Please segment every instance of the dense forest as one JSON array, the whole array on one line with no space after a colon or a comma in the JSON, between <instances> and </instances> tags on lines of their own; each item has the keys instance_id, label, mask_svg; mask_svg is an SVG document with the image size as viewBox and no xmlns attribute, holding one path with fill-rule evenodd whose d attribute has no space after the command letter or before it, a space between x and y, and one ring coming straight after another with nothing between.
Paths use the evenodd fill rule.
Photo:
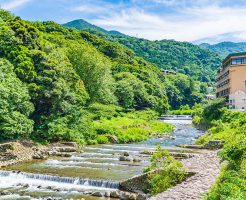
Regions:
<instances>
[{"instance_id":1,"label":"dense forest","mask_svg":"<svg viewBox=\"0 0 246 200\"><path fill-rule=\"evenodd\" d=\"M0 41L1 49L0 68L1 74L0 91L0 130L1 140L30 136L36 138L49 141L53 141L61 139L87 141L95 140L98 134L108 132L117 134L118 130L112 128L106 131L95 125L94 120L104 118L123 117L124 113L149 109L157 113L150 115L155 119L158 114L166 113L170 108L179 108L183 103L191 106L202 100L207 89L207 84L198 82L184 75L180 75L167 77L154 65L140 57L135 56L133 52L120 44L108 41L90 33L67 28L52 22L33 22L25 21L4 10L0 10ZM143 115L137 113L124 116L130 119L134 119L138 116L143 119L137 123L132 122L137 128L149 120ZM148 129L160 129L170 131L171 127L163 127L159 124L149 123ZM124 142L132 139L123 138ZM126 134L131 135L129 130ZM101 123L108 123L106 120Z\"/></svg>"},{"instance_id":2,"label":"dense forest","mask_svg":"<svg viewBox=\"0 0 246 200\"><path fill-rule=\"evenodd\" d=\"M223 57L219 56L217 53L187 42L182 42L171 40L151 41L143 39L127 36L118 32L115 34L111 33L115 31L107 31L94 25L88 23L83 20L77 20L64 24L64 26L71 27L81 30L85 30L98 35L101 37L111 41L117 42L127 47L132 50L137 56L141 56L146 60L155 64L160 68L173 70L179 73L182 73L193 77L194 80L198 80L204 82L209 82L214 80L216 69L220 67L220 63Z\"/></svg>"}]
</instances>

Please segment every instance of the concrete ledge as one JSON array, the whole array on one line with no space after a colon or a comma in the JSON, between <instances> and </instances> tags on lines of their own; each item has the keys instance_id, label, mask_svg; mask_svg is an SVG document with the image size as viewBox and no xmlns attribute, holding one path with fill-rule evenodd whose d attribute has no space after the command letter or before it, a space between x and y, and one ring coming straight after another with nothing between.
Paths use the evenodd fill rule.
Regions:
<instances>
[{"instance_id":1,"label":"concrete ledge","mask_svg":"<svg viewBox=\"0 0 246 200\"><path fill-rule=\"evenodd\" d=\"M132 192L140 192L138 191L145 192L148 188L148 175L157 173L157 172L161 170L162 169L158 169L156 170L155 170L145 173L135 176L124 181L120 182L119 187L120 191L121 190ZM186 179L196 174L197 173L191 172L186 172L188 173L186 177Z\"/></svg>"}]
</instances>

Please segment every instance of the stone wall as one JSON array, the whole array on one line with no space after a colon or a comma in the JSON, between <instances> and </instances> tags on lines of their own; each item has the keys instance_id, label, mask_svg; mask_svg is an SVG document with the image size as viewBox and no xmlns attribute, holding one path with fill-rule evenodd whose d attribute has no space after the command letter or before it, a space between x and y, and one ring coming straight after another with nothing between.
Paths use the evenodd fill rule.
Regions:
<instances>
[{"instance_id":1,"label":"stone wall","mask_svg":"<svg viewBox=\"0 0 246 200\"><path fill-rule=\"evenodd\" d=\"M120 182L120 189L126 191L132 192L141 191L145 191L148 185L148 183L147 179L149 174L151 174L155 173L160 170L155 170L153 171L152 171L135 176L124 181Z\"/></svg>"},{"instance_id":2,"label":"stone wall","mask_svg":"<svg viewBox=\"0 0 246 200\"><path fill-rule=\"evenodd\" d=\"M155 170L145 173L135 176L124 181L120 182L120 189L125 191L134 192L146 192L146 191L148 187L148 175L151 174L157 173L160 169L156 170ZM196 174L193 172L188 172L188 174L186 178L188 178Z\"/></svg>"}]
</instances>

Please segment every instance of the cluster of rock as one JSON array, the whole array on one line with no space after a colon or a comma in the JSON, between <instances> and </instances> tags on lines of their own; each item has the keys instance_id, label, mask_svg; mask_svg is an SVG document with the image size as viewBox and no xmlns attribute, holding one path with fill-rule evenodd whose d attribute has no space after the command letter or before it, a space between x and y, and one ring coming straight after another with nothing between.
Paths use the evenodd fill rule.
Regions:
<instances>
[{"instance_id":1,"label":"cluster of rock","mask_svg":"<svg viewBox=\"0 0 246 200\"><path fill-rule=\"evenodd\" d=\"M134 162L141 162L141 159L138 157L130 157L130 154L127 152L123 152L123 155L119 157L119 161L123 161Z\"/></svg>"},{"instance_id":2,"label":"cluster of rock","mask_svg":"<svg viewBox=\"0 0 246 200\"><path fill-rule=\"evenodd\" d=\"M224 140L210 140L209 142L204 145L176 145L179 147L193 149L206 149L215 150L220 149L222 148L224 144Z\"/></svg>"},{"instance_id":3,"label":"cluster of rock","mask_svg":"<svg viewBox=\"0 0 246 200\"><path fill-rule=\"evenodd\" d=\"M105 193L101 192L95 192L91 194L92 196L103 197L108 197L115 198L123 200L143 200L147 199L147 195L139 193L138 194L129 192L121 191L106 191Z\"/></svg>"},{"instance_id":4,"label":"cluster of rock","mask_svg":"<svg viewBox=\"0 0 246 200\"><path fill-rule=\"evenodd\" d=\"M49 156L71 157L73 153L75 153L78 149L78 147L76 143L72 142L68 142L53 144L49 146L38 146L33 143L34 142L28 141L18 141L14 142L11 142L0 144L0 168L15 164L19 162L25 161L33 159L45 159Z\"/></svg>"},{"instance_id":5,"label":"cluster of rock","mask_svg":"<svg viewBox=\"0 0 246 200\"><path fill-rule=\"evenodd\" d=\"M176 137L172 135L164 133L154 133L156 134L151 134L151 136L149 137L154 138L159 138L166 139L170 139L174 140Z\"/></svg>"},{"instance_id":6,"label":"cluster of rock","mask_svg":"<svg viewBox=\"0 0 246 200\"><path fill-rule=\"evenodd\" d=\"M28 160L32 159L32 158L36 151L35 148L32 148L36 145L35 144L29 141L19 141L15 142L11 142L0 144L0 168L3 167L15 164L19 162Z\"/></svg>"},{"instance_id":7,"label":"cluster of rock","mask_svg":"<svg viewBox=\"0 0 246 200\"><path fill-rule=\"evenodd\" d=\"M64 146L56 146L52 147L48 149L44 150L36 149L36 151L34 155L33 154L33 159L45 159L49 156L53 156L66 157L71 157L72 155L72 153L77 152L77 148L76 147Z\"/></svg>"}]
</instances>

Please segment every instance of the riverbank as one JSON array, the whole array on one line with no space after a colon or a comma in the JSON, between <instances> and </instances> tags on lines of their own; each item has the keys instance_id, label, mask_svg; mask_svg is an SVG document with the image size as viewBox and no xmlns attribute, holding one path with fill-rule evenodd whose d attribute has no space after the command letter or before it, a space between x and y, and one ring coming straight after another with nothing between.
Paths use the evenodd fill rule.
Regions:
<instances>
[{"instance_id":1,"label":"riverbank","mask_svg":"<svg viewBox=\"0 0 246 200\"><path fill-rule=\"evenodd\" d=\"M84 146L81 152L72 152L70 157L62 157L52 156L42 160L32 160L24 162L4 168L2 169L10 171L6 176L1 177L0 182L0 190L6 190L12 193L11 194L23 195L23 191L31 197L39 197L45 199L50 196L64 199L68 198L78 199L78 195L84 197L86 199L90 199L90 195L98 195L102 194L105 197L93 197L93 199L107 199L108 191L119 191L115 195L123 193L119 189L111 188L119 183L136 175L140 175L145 167L149 165L149 155L142 154L143 150L154 151L157 144L161 144L161 146L175 154L179 151L185 150L187 154L196 151L177 147L174 145L181 144L192 144L195 140L195 138L203 133L191 126L183 125L176 125L176 128L171 135L172 139L155 137L139 143L129 144L105 144ZM124 153L127 160L119 159L123 156ZM24 182L28 183L26 188L21 184ZM5 182L10 183L7 190ZM15 173L21 170L21 174L17 174ZM77 180L86 180L85 182ZM121 194L120 198L124 198Z\"/></svg>"},{"instance_id":2,"label":"riverbank","mask_svg":"<svg viewBox=\"0 0 246 200\"><path fill-rule=\"evenodd\" d=\"M18 164L18 163L27 161L35 159L46 159L50 156L68 157L72 157L72 153L79 151L79 146L77 143L73 142L64 142L56 143L45 145L36 144L35 142L28 140L22 140L18 141L8 142L0 144L0 168L6 167L12 165Z\"/></svg>"},{"instance_id":3,"label":"riverbank","mask_svg":"<svg viewBox=\"0 0 246 200\"><path fill-rule=\"evenodd\" d=\"M38 146L34 144L36 143L29 141L23 141L25 140L21 141L8 142L0 144L0 168L15 164L16 164L19 162L25 161L33 159L33 157L37 151L41 151L46 150L46 147L42 146Z\"/></svg>"}]
</instances>

